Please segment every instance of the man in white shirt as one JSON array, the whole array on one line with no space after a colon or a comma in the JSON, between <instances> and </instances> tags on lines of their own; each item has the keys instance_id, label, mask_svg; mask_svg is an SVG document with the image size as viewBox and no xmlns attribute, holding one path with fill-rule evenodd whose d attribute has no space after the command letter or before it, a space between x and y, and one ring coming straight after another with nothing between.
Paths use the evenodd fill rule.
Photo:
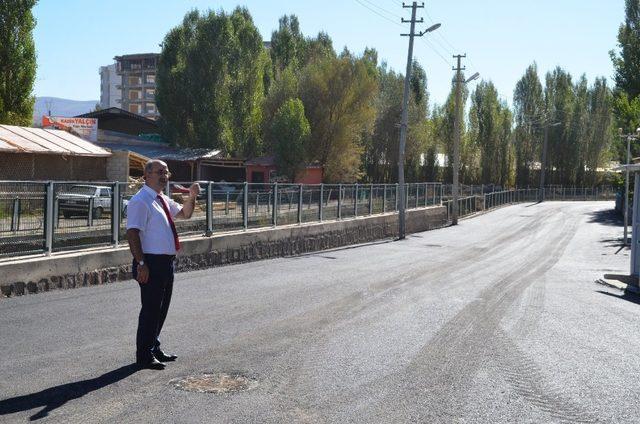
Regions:
<instances>
[{"instance_id":1,"label":"man in white shirt","mask_svg":"<svg viewBox=\"0 0 640 424\"><path fill-rule=\"evenodd\" d=\"M160 348L159 337L170 303L174 278L174 260L180 245L174 222L175 218L189 219L192 215L200 188L197 182L191 186L188 199L181 205L162 193L171 175L165 162L158 160L151 160L145 165L144 174L145 185L132 197L127 206L127 237L133 258L133 275L140 285L142 305L139 318L136 342L136 362L141 368L164 369L164 362L175 360L178 356L164 353Z\"/></svg>"}]
</instances>

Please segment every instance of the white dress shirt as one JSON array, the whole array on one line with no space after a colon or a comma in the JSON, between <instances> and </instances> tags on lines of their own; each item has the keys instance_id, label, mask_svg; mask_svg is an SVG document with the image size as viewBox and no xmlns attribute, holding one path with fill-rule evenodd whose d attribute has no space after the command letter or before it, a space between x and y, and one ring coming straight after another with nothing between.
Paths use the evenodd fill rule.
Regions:
<instances>
[{"instance_id":1,"label":"white dress shirt","mask_svg":"<svg viewBox=\"0 0 640 424\"><path fill-rule=\"evenodd\" d=\"M146 184L131 199L127 206L127 229L139 229L143 253L148 254L176 255L173 233L168 219L155 191ZM166 203L173 218L182 210L182 206L164 194L160 194Z\"/></svg>"}]
</instances>

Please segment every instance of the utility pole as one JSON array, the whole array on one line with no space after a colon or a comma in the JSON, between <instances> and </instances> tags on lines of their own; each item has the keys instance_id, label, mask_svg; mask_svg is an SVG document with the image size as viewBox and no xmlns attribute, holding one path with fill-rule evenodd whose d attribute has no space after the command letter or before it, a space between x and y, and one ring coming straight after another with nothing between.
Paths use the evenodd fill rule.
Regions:
<instances>
[{"instance_id":1,"label":"utility pole","mask_svg":"<svg viewBox=\"0 0 640 424\"><path fill-rule=\"evenodd\" d=\"M423 18L416 22L416 12L417 8L424 8L424 2L420 6L414 1L410 7L403 3L403 8L407 8L411 7L412 11L411 21L402 19L402 23L410 23L410 34L401 34L401 36L409 36L409 45L406 71L404 83L403 102L398 162L398 191L395 196L399 196L399 219L398 238L401 240L405 238L405 191L404 168L404 160L408 120L408 111L409 87L412 63L413 47L414 38L416 35L420 36L423 34L414 34L415 22L422 23Z\"/></svg>"},{"instance_id":2,"label":"utility pole","mask_svg":"<svg viewBox=\"0 0 640 424\"><path fill-rule=\"evenodd\" d=\"M399 219L398 236L400 240L404 239L406 234L405 223L405 207L406 203L405 198L404 161L408 121L409 86L410 82L412 63L414 37L423 35L440 27L440 23L436 24L421 32L415 34L415 24L424 22L423 17L416 21L416 12L418 8L424 8L424 2L419 5L414 0L410 6L403 4L402 8L412 8L412 13L411 20L401 19L402 23L410 23L410 30L409 34L401 34L401 36L409 36L409 44L406 70L404 83L402 115L400 129L400 137L398 163L398 187L396 195L398 200Z\"/></svg>"},{"instance_id":3,"label":"utility pole","mask_svg":"<svg viewBox=\"0 0 640 424\"><path fill-rule=\"evenodd\" d=\"M456 70L455 103L454 136L453 163L453 174L452 225L458 225L458 201L459 185L460 149L461 127L460 129L461 101L461 87L463 82L461 72L467 68L461 66L461 59L466 57L466 54L462 55L454 55L453 57L457 59L457 66L451 69Z\"/></svg>"}]
</instances>

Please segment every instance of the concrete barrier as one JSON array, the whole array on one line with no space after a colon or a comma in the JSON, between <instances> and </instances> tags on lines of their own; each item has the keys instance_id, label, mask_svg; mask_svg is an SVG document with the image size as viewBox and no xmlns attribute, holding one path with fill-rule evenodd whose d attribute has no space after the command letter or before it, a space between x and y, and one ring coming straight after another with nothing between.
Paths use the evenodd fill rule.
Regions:
<instances>
[{"instance_id":1,"label":"concrete barrier","mask_svg":"<svg viewBox=\"0 0 640 424\"><path fill-rule=\"evenodd\" d=\"M210 237L197 236L181 239L182 248L176 260L176 271L182 272L233 263L296 255L349 245L397 237L397 213L390 213L381 215L298 225L292 225L216 234ZM42 256L16 259L0 262L0 291L2 298L59 289L64 289L102 284L131 279L131 265L132 259L128 246L59 253L48 257ZM406 211L406 233L414 233L447 226L446 207L436 206Z\"/></svg>"}]
</instances>

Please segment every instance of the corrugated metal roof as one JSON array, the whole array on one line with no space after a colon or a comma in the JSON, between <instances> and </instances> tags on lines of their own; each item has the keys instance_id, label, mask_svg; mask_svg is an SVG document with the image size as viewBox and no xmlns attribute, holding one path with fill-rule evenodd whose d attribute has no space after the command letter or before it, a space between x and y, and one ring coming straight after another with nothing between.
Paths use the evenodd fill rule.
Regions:
<instances>
[{"instance_id":1,"label":"corrugated metal roof","mask_svg":"<svg viewBox=\"0 0 640 424\"><path fill-rule=\"evenodd\" d=\"M201 159L222 159L221 151L217 149L197 148L177 148L164 144L156 142L138 141L125 142L123 141L115 142L99 142L100 146L113 150L122 150L131 151L150 158L166 160L183 161L195 161Z\"/></svg>"},{"instance_id":2,"label":"corrugated metal roof","mask_svg":"<svg viewBox=\"0 0 640 424\"><path fill-rule=\"evenodd\" d=\"M66 131L59 130L24 127L5 125L0 125L0 152L45 154L53 154L98 157L104 157L111 156L110 152L88 141L74 135Z\"/></svg>"}]
</instances>

